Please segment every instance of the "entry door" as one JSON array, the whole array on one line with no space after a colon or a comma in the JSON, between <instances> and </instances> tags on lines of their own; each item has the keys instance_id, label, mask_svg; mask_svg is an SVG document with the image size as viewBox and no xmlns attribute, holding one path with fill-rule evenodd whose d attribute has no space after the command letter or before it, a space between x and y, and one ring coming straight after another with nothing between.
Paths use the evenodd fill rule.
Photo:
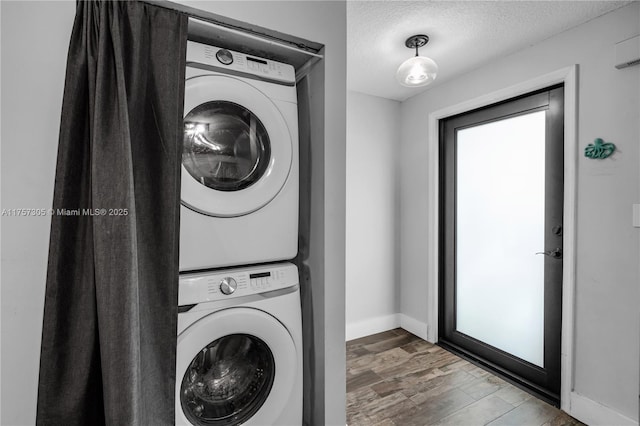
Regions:
<instances>
[{"instance_id":1,"label":"entry door","mask_svg":"<svg viewBox=\"0 0 640 426\"><path fill-rule=\"evenodd\" d=\"M553 403L559 403L562 281L563 153L563 86L548 89L443 120L440 124L441 145L440 296L440 343L508 377Z\"/></svg>"}]
</instances>

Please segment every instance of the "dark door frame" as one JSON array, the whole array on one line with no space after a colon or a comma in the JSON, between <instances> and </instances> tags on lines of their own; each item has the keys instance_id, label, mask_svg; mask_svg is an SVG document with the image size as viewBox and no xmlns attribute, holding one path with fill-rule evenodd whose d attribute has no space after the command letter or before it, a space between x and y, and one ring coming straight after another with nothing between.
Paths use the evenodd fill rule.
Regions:
<instances>
[{"instance_id":1,"label":"dark door frame","mask_svg":"<svg viewBox=\"0 0 640 426\"><path fill-rule=\"evenodd\" d=\"M456 353L499 374L523 388L554 405L559 405L560 394L562 258L549 256L544 259L544 277L543 281L544 295L544 367L536 365L457 330L456 319L457 306L456 299L456 242L457 226L454 218L457 211L456 193L457 167L457 130L512 118L535 112L546 111L545 160L545 211L544 250L561 246L562 235L554 233L551 229L556 225L562 226L564 155L564 89L562 84L530 93L445 119L440 121L440 241L440 295L439 344Z\"/></svg>"},{"instance_id":2,"label":"dark door frame","mask_svg":"<svg viewBox=\"0 0 640 426\"><path fill-rule=\"evenodd\" d=\"M563 215L564 229L563 256L564 254L563 275L561 365L561 382L560 405L563 410L571 414L571 397L580 398L573 391L574 340L575 332L574 317L575 313L576 249L577 173L578 144L577 139L577 105L578 65L572 65L553 72L504 88L498 89L481 96L431 112L428 117L428 155L426 162L429 177L426 183L427 211L427 250L424 256L427 262L426 285L426 304L425 308L427 323L423 324L424 333L418 333L434 344L438 338L439 298L438 286L439 280L439 168L439 120L488 105L561 83L565 85L565 97L564 166L565 170L564 189L564 211Z\"/></svg>"}]
</instances>

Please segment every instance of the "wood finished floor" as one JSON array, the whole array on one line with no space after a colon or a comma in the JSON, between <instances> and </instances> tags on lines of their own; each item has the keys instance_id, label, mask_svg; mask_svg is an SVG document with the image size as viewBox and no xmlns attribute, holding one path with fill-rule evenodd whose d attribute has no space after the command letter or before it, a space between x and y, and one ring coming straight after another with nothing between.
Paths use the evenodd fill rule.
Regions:
<instances>
[{"instance_id":1,"label":"wood finished floor","mask_svg":"<svg viewBox=\"0 0 640 426\"><path fill-rule=\"evenodd\" d=\"M535 426L584 425L562 411L536 398L494 375L435 345L429 343L401 329L396 329L347 342L347 422L349 426L403 426L444 425L469 426L483 425Z\"/></svg>"}]
</instances>

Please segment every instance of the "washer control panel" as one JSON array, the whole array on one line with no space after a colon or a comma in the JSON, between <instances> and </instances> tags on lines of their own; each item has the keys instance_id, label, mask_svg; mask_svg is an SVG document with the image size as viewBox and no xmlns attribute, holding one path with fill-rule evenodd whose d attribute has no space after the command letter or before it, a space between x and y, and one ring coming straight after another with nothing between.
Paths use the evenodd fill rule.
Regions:
<instances>
[{"instance_id":1,"label":"washer control panel","mask_svg":"<svg viewBox=\"0 0 640 426\"><path fill-rule=\"evenodd\" d=\"M226 72L253 75L258 78L289 85L295 84L295 71L294 66L272 60L262 58L252 55L191 41L187 41L187 64L195 63L200 64Z\"/></svg>"},{"instance_id":2,"label":"washer control panel","mask_svg":"<svg viewBox=\"0 0 640 426\"><path fill-rule=\"evenodd\" d=\"M203 272L190 274L189 273L181 274L179 280L179 306L239 297L268 292L293 286L299 283L298 272L296 265L289 263L278 264L246 268L230 269L222 271Z\"/></svg>"}]
</instances>

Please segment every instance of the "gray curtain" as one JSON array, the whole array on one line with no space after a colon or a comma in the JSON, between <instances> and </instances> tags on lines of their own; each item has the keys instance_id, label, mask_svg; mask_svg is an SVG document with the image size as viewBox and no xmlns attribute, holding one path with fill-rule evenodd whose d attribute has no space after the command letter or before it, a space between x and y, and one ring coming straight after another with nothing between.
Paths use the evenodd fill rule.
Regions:
<instances>
[{"instance_id":1,"label":"gray curtain","mask_svg":"<svg viewBox=\"0 0 640 426\"><path fill-rule=\"evenodd\" d=\"M79 2L70 43L63 103L54 195L42 339L37 414L38 425L158 425L174 423L175 361L177 310L180 174L187 17L171 10L139 2Z\"/></svg>"}]
</instances>

